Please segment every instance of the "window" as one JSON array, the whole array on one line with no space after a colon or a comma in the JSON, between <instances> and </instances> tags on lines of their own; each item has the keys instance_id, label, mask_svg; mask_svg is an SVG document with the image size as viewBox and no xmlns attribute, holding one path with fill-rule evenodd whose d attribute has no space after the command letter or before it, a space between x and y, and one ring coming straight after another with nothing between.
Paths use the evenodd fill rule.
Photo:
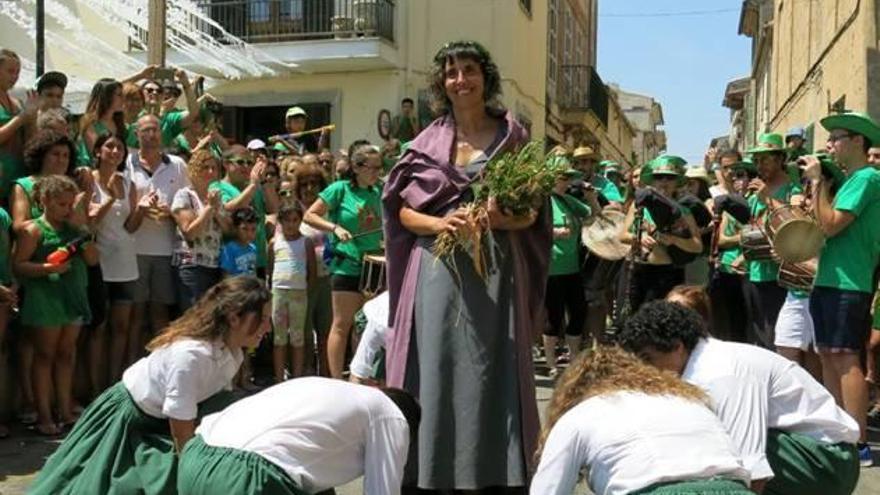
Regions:
<instances>
[{"instance_id":1,"label":"window","mask_svg":"<svg viewBox=\"0 0 880 495\"><path fill-rule=\"evenodd\" d=\"M555 98L557 89L558 67L557 53L558 49L557 16L558 6L557 7L558 0L549 0L548 5L548 17L547 76L547 91L551 98Z\"/></svg>"},{"instance_id":2,"label":"window","mask_svg":"<svg viewBox=\"0 0 880 495\"><path fill-rule=\"evenodd\" d=\"M527 15L531 17L532 13L532 4L531 0L519 0L519 3L521 7L526 13Z\"/></svg>"}]
</instances>

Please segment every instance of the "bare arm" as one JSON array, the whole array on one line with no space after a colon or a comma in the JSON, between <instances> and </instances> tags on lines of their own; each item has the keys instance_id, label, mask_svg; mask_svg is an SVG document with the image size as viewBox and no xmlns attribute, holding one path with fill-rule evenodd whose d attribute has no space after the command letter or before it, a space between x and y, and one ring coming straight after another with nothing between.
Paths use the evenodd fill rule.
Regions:
<instances>
[{"instance_id":1,"label":"bare arm","mask_svg":"<svg viewBox=\"0 0 880 495\"><path fill-rule=\"evenodd\" d=\"M730 221L730 217L728 215L724 215L721 220L721 224L719 228L718 247L721 249L728 249L737 247L740 242L740 236L738 231L733 236L728 236L724 234Z\"/></svg>"},{"instance_id":2,"label":"bare arm","mask_svg":"<svg viewBox=\"0 0 880 495\"><path fill-rule=\"evenodd\" d=\"M80 252L83 259L87 266L96 266L99 262L99 251L95 242L87 242L83 247Z\"/></svg>"},{"instance_id":3,"label":"bare arm","mask_svg":"<svg viewBox=\"0 0 880 495\"><path fill-rule=\"evenodd\" d=\"M58 265L54 265L44 262L38 262L30 261L41 240L41 235L40 230L35 224L28 224L19 234L13 252L13 262L12 266L14 273L20 277L32 278L45 277L52 273L65 273L69 267L69 261Z\"/></svg>"},{"instance_id":4,"label":"bare arm","mask_svg":"<svg viewBox=\"0 0 880 495\"><path fill-rule=\"evenodd\" d=\"M4 125L0 127L0 144L5 143L14 137L17 132L24 126L30 123L36 116L38 105L38 97L35 91L28 91L27 95L27 99L20 113L15 116L8 122Z\"/></svg>"},{"instance_id":5,"label":"bare arm","mask_svg":"<svg viewBox=\"0 0 880 495\"><path fill-rule=\"evenodd\" d=\"M813 201L817 222L824 233L828 237L833 237L837 235L849 226L856 218L853 214L845 211L838 210L833 207L832 196L830 190L831 185L829 181L813 181Z\"/></svg>"},{"instance_id":6,"label":"bare arm","mask_svg":"<svg viewBox=\"0 0 880 495\"><path fill-rule=\"evenodd\" d=\"M182 451L188 441L194 436L195 428L195 420L178 420L169 418L169 424L172 437L173 437L175 448L178 454Z\"/></svg>"},{"instance_id":7,"label":"bare arm","mask_svg":"<svg viewBox=\"0 0 880 495\"><path fill-rule=\"evenodd\" d=\"M28 221L32 220L31 215L31 204L23 188L19 184L14 184L12 188L12 205L13 231L17 233L23 231L25 226Z\"/></svg>"},{"instance_id":8,"label":"bare arm","mask_svg":"<svg viewBox=\"0 0 880 495\"><path fill-rule=\"evenodd\" d=\"M176 75L183 89L187 105L187 110L184 112L181 124L184 129L188 128L192 124L193 120L199 117L200 110L198 98L196 96L193 88L184 70L176 70Z\"/></svg>"}]
</instances>

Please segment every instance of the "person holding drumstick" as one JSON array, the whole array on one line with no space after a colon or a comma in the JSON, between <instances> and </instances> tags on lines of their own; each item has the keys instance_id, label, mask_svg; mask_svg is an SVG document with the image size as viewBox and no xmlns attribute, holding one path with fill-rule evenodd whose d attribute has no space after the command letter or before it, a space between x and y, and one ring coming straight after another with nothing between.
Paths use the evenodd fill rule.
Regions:
<instances>
[{"instance_id":1,"label":"person holding drumstick","mask_svg":"<svg viewBox=\"0 0 880 495\"><path fill-rule=\"evenodd\" d=\"M351 158L352 166L343 177L323 190L305 214L304 221L312 227L332 234L333 259L330 265L332 296L333 320L327 346L328 364L331 377L342 378L346 348L355 313L363 304L365 299L360 287L360 281L364 255L382 250L382 226L381 187L378 183L382 168L381 155L377 149L369 145L362 145L354 150Z\"/></svg>"},{"instance_id":2,"label":"person holding drumstick","mask_svg":"<svg viewBox=\"0 0 880 495\"><path fill-rule=\"evenodd\" d=\"M758 171L758 177L750 181L748 190L751 194L747 197L751 212L752 222L758 223L766 233L765 220L767 215L776 208L789 204L799 204L799 198L802 193L800 185L792 181L787 173L785 158L785 149L782 136L778 134L764 134L759 137L757 145L749 151ZM746 303L751 319L751 326L748 337L750 342L768 349L774 349L776 321L789 291L777 284L779 265L775 260L754 260L749 262L747 281L745 285Z\"/></svg>"}]
</instances>

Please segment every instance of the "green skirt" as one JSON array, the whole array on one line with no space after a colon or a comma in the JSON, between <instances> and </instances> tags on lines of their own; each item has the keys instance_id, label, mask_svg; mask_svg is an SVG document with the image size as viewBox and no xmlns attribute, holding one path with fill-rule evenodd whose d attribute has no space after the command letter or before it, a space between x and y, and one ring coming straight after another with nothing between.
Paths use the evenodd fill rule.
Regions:
<instances>
[{"instance_id":1,"label":"green skirt","mask_svg":"<svg viewBox=\"0 0 880 495\"><path fill-rule=\"evenodd\" d=\"M122 382L118 382L89 405L59 448L46 462L28 493L37 494L172 494L176 493L176 455L168 420L149 416L138 408ZM200 404L199 410L200 416L219 410L232 402L230 393L222 392Z\"/></svg>"},{"instance_id":2,"label":"green skirt","mask_svg":"<svg viewBox=\"0 0 880 495\"><path fill-rule=\"evenodd\" d=\"M717 478L704 480L681 481L675 482L655 484L643 489L634 492L630 495L754 495L754 492L748 489L742 482L732 480Z\"/></svg>"},{"instance_id":3,"label":"green skirt","mask_svg":"<svg viewBox=\"0 0 880 495\"><path fill-rule=\"evenodd\" d=\"M857 449L855 445L846 443L832 444L823 443L801 434L770 430L767 437L766 455L774 476L767 484L764 490L763 495L849 495L855 490L860 474Z\"/></svg>"},{"instance_id":4,"label":"green skirt","mask_svg":"<svg viewBox=\"0 0 880 495\"><path fill-rule=\"evenodd\" d=\"M178 492L182 495L213 495L227 493L231 494L268 495L309 495L304 490L300 489L280 467L254 453L241 450L207 445L200 436L195 436L186 446L181 456L177 481Z\"/></svg>"}]
</instances>

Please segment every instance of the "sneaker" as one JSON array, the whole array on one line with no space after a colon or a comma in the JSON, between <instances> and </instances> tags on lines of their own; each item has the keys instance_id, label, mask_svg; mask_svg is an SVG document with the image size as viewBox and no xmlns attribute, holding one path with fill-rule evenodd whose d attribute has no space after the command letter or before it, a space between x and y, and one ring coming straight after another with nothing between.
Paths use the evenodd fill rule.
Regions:
<instances>
[{"instance_id":1,"label":"sneaker","mask_svg":"<svg viewBox=\"0 0 880 495\"><path fill-rule=\"evenodd\" d=\"M870 467L874 464L872 452L868 444L863 444L858 446L859 454L859 462L861 467Z\"/></svg>"}]
</instances>

